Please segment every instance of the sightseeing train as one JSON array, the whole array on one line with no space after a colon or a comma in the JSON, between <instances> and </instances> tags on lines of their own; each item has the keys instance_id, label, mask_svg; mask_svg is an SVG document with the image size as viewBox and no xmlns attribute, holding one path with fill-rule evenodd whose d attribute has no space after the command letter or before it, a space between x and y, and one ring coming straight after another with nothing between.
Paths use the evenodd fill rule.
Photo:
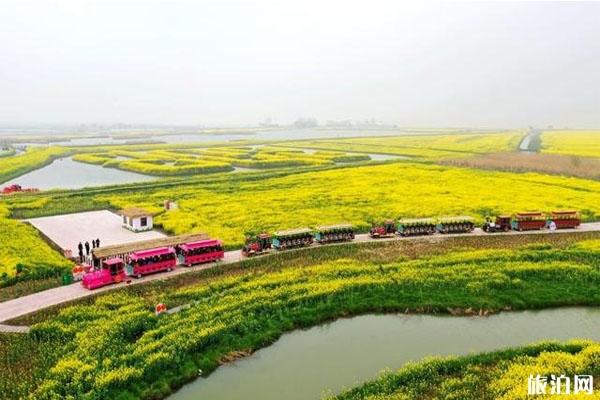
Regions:
<instances>
[{"instance_id":1,"label":"sightseeing train","mask_svg":"<svg viewBox=\"0 0 600 400\"><path fill-rule=\"evenodd\" d=\"M186 243L173 247L163 247L135 252L123 258L113 258L102 260L99 269L84 274L82 281L83 286L90 289L124 281L130 277L140 278L147 274L164 271L170 271L180 265L188 266L221 260L225 255L222 241L214 239L207 239L194 242ZM266 253L270 251L280 251L296 248L310 246L314 243L325 244L355 240L355 229L350 223L336 225L319 226L314 229L302 228L280 231L271 234L263 233L248 236L241 252L243 256L248 257ZM467 216L436 218L385 220L382 224L374 225L369 232L369 236L374 239L398 236L416 236L420 235L469 233L475 230L475 219ZM578 227L582 222L578 211L555 211L547 215L541 212L521 212L513 216L499 215L494 218L487 218L482 230L489 233L499 232L541 230L570 229Z\"/></svg>"},{"instance_id":2,"label":"sightseeing train","mask_svg":"<svg viewBox=\"0 0 600 400\"><path fill-rule=\"evenodd\" d=\"M134 252L123 258L119 257L105 259L100 262L99 269L84 274L82 278L82 285L89 289L93 289L115 283L119 283L131 277L140 278L144 275L165 271L171 271L179 265L189 266L221 260L225 256L223 244L220 240L208 239L183 244L173 247L163 247Z\"/></svg>"},{"instance_id":3,"label":"sightseeing train","mask_svg":"<svg viewBox=\"0 0 600 400\"><path fill-rule=\"evenodd\" d=\"M243 256L253 256L273 250L282 250L312 245L315 241L320 244L353 240L355 236L354 228L349 224L318 227L314 229L304 228L276 232L272 234L264 233L248 237L242 251ZM473 232L476 226L474 218L467 216L459 216L455 217L407 219L394 220L389 219L380 224L374 225L369 232L369 236L374 239L400 236L404 237L413 236L438 234L453 234ZM541 212L524 212L518 213L514 216L497 216L494 220L487 218L482 230L489 233L498 232L507 232L511 230L522 231L548 229L559 229L576 228L582 223L578 211L555 211L547 215Z\"/></svg>"}]
</instances>

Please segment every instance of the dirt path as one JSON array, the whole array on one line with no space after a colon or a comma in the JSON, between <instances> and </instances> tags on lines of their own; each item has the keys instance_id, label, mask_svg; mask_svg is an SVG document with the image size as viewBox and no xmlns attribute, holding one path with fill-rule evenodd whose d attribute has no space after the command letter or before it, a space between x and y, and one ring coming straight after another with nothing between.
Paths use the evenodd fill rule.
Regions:
<instances>
[{"instance_id":1,"label":"dirt path","mask_svg":"<svg viewBox=\"0 0 600 400\"><path fill-rule=\"evenodd\" d=\"M84 288L79 282L70 285L57 287L0 303L0 323L9 320L44 309L51 306L86 297L98 293L113 290L124 286L139 284L160 279L165 279L190 272L212 268L220 264L230 264L242 260L241 250L226 251L224 260L217 263L212 263L189 267L179 267L170 272L148 275L138 279L132 279L130 283L122 283L103 287L92 291ZM600 231L600 222L583 224L577 229L571 229L563 230L552 233L545 231L519 232L500 233L491 235L544 235L580 232ZM377 239L371 239L368 234L358 234L354 241L359 243L377 241L415 240L421 237ZM437 239L441 239L449 237L490 235L478 228L473 233L467 234L434 235ZM0 333L5 329L17 329L21 327L6 328L7 325L0 325ZM24 331L28 327L23 327ZM320 246L316 244L312 246Z\"/></svg>"}]
</instances>

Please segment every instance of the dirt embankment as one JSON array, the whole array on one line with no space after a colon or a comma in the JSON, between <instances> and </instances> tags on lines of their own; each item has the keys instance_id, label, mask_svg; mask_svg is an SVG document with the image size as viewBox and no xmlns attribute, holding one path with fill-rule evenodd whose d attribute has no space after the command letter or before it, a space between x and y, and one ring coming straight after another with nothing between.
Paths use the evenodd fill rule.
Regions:
<instances>
[{"instance_id":1,"label":"dirt embankment","mask_svg":"<svg viewBox=\"0 0 600 400\"><path fill-rule=\"evenodd\" d=\"M539 172L551 174L573 176L583 178L600 180L600 159L585 157L554 154L528 153L493 153L471 158L447 159L441 162L442 164L463 167L494 170L500 170L514 172Z\"/></svg>"}]
</instances>

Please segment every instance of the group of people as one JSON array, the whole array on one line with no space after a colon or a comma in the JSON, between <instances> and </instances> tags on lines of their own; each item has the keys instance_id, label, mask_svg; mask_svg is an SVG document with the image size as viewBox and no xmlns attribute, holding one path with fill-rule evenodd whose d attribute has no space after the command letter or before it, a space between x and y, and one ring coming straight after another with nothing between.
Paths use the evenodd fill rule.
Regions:
<instances>
[{"instance_id":1,"label":"group of people","mask_svg":"<svg viewBox=\"0 0 600 400\"><path fill-rule=\"evenodd\" d=\"M90 256L90 249L92 249L100 247L100 239L98 238L94 240L91 240L92 246L91 248L90 248L90 244L87 240L83 245L80 241L78 245L79 258L80 262L84 262L85 258ZM85 255L84 252L84 248L85 250Z\"/></svg>"}]
</instances>

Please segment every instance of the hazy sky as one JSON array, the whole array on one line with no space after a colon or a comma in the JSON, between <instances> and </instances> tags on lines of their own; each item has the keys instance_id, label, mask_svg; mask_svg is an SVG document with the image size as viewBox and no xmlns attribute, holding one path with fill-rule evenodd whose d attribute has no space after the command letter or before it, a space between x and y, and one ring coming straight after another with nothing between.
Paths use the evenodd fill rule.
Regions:
<instances>
[{"instance_id":1,"label":"hazy sky","mask_svg":"<svg viewBox=\"0 0 600 400\"><path fill-rule=\"evenodd\" d=\"M253 124L269 116L278 123L288 123L301 116L314 116L320 120L374 118L387 122L415 126L557 126L600 127L600 3L443 2L372 1L240 1L74 0L52 1L3 0L0 15L0 123L59 123L104 122L198 124Z\"/></svg>"}]
</instances>

